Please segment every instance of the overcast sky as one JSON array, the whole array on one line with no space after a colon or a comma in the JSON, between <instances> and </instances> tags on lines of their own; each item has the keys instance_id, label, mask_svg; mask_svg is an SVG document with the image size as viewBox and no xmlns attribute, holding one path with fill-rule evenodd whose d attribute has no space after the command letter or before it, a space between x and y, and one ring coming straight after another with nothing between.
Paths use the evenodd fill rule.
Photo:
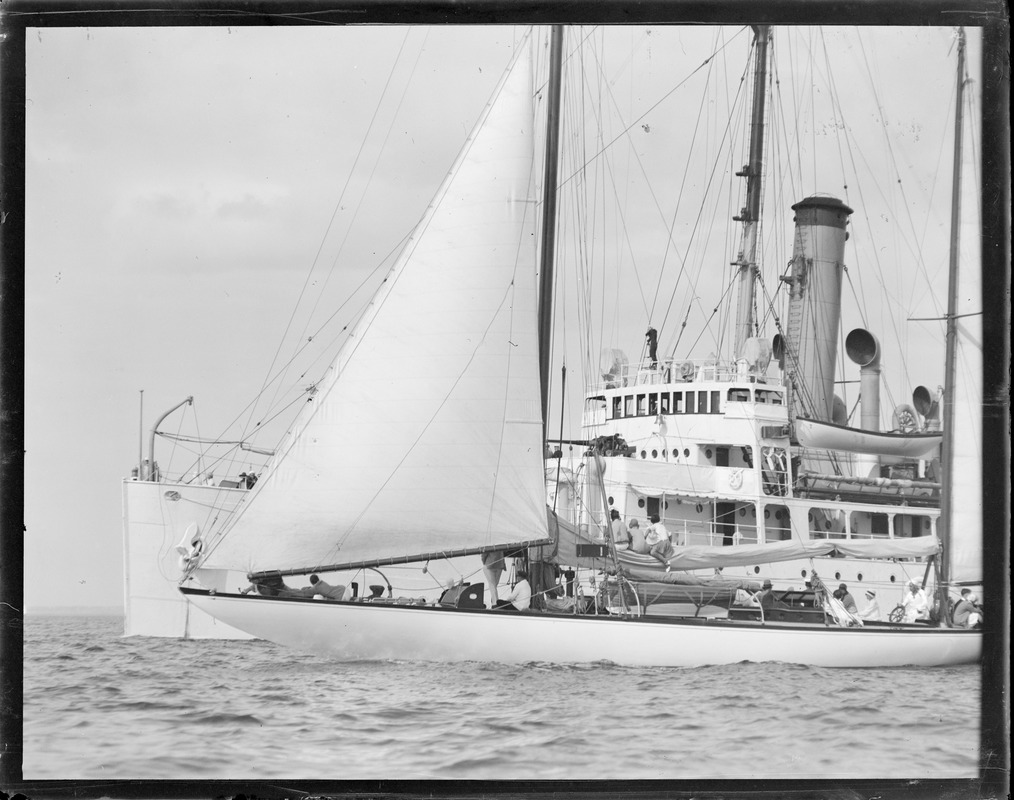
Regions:
<instances>
[{"instance_id":1,"label":"overcast sky","mask_svg":"<svg viewBox=\"0 0 1014 800\"><path fill-rule=\"evenodd\" d=\"M297 334L288 326L311 266L313 290L325 289L312 319L321 320L378 267L420 216L513 53L522 30L505 28L131 28L30 30L27 43L26 518L26 604L29 611L45 606L114 606L122 604L121 480L138 460L139 390L144 389L144 438L157 415L192 394L200 433L217 436L261 388L285 333ZM903 167L918 170L907 199L915 228L931 240L930 283L945 281L946 252L930 234L949 225L950 143L954 63L951 28L863 33L871 49L863 54L834 31L818 42L860 63L870 59L895 143L920 148ZM628 91L631 118L655 103L678 76L689 74L716 46L714 29L624 31L622 39L640 44L637 63L652 68L651 83L618 78L614 92ZM680 149L656 134L678 128L698 110L688 96L645 130L638 144L648 162ZM626 298L619 314L630 326L606 325L636 358L645 322L643 293ZM909 289L900 275L897 284L868 290L905 299L901 314L939 312L925 289ZM887 216L887 199L869 195L863 217ZM848 92L871 93L861 73L839 85ZM970 72L978 76L978 38L970 31ZM884 126L873 125L870 143L884 151ZM942 356L925 382L933 388L942 378ZM748 33L736 39L737 59L747 50Z\"/></svg>"}]
</instances>

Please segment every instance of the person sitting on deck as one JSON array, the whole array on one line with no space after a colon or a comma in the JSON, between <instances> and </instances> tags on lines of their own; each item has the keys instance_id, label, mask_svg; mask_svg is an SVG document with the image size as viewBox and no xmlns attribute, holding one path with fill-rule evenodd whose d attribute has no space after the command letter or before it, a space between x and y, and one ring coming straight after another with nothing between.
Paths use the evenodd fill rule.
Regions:
<instances>
[{"instance_id":1,"label":"person sitting on deck","mask_svg":"<svg viewBox=\"0 0 1014 800\"><path fill-rule=\"evenodd\" d=\"M301 588L300 593L304 596L314 597L321 596L326 599L343 600L348 599L351 595L351 588L341 585L331 585L320 579L318 575L314 574L309 576L310 586Z\"/></svg>"},{"instance_id":2,"label":"person sitting on deck","mask_svg":"<svg viewBox=\"0 0 1014 800\"><path fill-rule=\"evenodd\" d=\"M858 614L858 609L857 605L852 595L848 591L847 585L842 582L839 587L832 595L841 602L847 612L853 614Z\"/></svg>"},{"instance_id":3,"label":"person sitting on deck","mask_svg":"<svg viewBox=\"0 0 1014 800\"><path fill-rule=\"evenodd\" d=\"M630 543L630 538L628 532L621 519L618 510L612 509L610 513L611 521L611 530L613 543L616 550L627 550Z\"/></svg>"},{"instance_id":4,"label":"person sitting on deck","mask_svg":"<svg viewBox=\"0 0 1014 800\"><path fill-rule=\"evenodd\" d=\"M882 621L882 616L878 601L876 596L876 592L872 589L868 589L865 594L867 602L866 608L859 612L859 617L864 620L873 621Z\"/></svg>"},{"instance_id":5,"label":"person sitting on deck","mask_svg":"<svg viewBox=\"0 0 1014 800\"><path fill-rule=\"evenodd\" d=\"M524 569L518 568L516 572L517 581L512 590L505 599L495 604L493 608L498 610L521 611L529 610L531 603L531 587L527 579L527 574Z\"/></svg>"},{"instance_id":6,"label":"person sitting on deck","mask_svg":"<svg viewBox=\"0 0 1014 800\"><path fill-rule=\"evenodd\" d=\"M649 549L648 553L657 560L666 565L666 572L670 572L669 558L674 554L669 532L660 520L658 513L650 516L651 525L648 527L645 539Z\"/></svg>"},{"instance_id":7,"label":"person sitting on deck","mask_svg":"<svg viewBox=\"0 0 1014 800\"><path fill-rule=\"evenodd\" d=\"M981 627L982 612L977 603L978 597L970 590L966 589L962 591L962 597L957 603L953 611L953 623L955 627L970 628Z\"/></svg>"},{"instance_id":8,"label":"person sitting on deck","mask_svg":"<svg viewBox=\"0 0 1014 800\"><path fill-rule=\"evenodd\" d=\"M789 608L786 604L778 600L773 593L773 585L770 579L767 579L763 582L761 591L753 596L753 602L765 609L780 609Z\"/></svg>"},{"instance_id":9,"label":"person sitting on deck","mask_svg":"<svg viewBox=\"0 0 1014 800\"><path fill-rule=\"evenodd\" d=\"M646 543L644 533L641 532L639 521L635 518L630 520L628 524L628 533L630 544L629 549L633 552L641 554L648 554L648 547Z\"/></svg>"},{"instance_id":10,"label":"person sitting on deck","mask_svg":"<svg viewBox=\"0 0 1014 800\"><path fill-rule=\"evenodd\" d=\"M273 597L297 597L304 596L301 590L293 589L285 584L281 576L276 574L256 577L251 579L251 585L247 588L241 591L242 594L247 594L255 590L262 596Z\"/></svg>"}]
</instances>

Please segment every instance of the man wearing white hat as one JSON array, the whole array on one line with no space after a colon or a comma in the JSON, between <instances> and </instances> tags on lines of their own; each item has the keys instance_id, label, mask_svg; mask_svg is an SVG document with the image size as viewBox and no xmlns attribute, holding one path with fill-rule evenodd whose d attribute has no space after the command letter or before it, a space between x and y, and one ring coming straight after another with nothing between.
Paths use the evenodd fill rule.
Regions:
<instances>
[{"instance_id":1,"label":"man wearing white hat","mask_svg":"<svg viewBox=\"0 0 1014 800\"><path fill-rule=\"evenodd\" d=\"M869 588L865 593L867 604L863 610L858 613L861 619L872 621L881 621L882 617L880 607L877 598L875 590Z\"/></svg>"},{"instance_id":2,"label":"man wearing white hat","mask_svg":"<svg viewBox=\"0 0 1014 800\"><path fill-rule=\"evenodd\" d=\"M922 587L919 579L914 578L909 580L906 592L902 601L905 611L904 622L909 623L929 618L929 606L928 599Z\"/></svg>"}]
</instances>

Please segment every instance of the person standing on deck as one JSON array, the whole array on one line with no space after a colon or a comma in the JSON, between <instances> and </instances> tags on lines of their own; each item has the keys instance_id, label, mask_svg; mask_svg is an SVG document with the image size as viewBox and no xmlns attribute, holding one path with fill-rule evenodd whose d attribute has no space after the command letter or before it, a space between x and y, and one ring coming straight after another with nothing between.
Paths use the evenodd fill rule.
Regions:
<instances>
[{"instance_id":1,"label":"person standing on deck","mask_svg":"<svg viewBox=\"0 0 1014 800\"><path fill-rule=\"evenodd\" d=\"M929 605L927 596L921 587L921 582L914 578L909 580L906 593L902 601L905 611L904 622L909 623L929 618Z\"/></svg>"},{"instance_id":2,"label":"person standing on deck","mask_svg":"<svg viewBox=\"0 0 1014 800\"><path fill-rule=\"evenodd\" d=\"M657 366L657 332L653 327L649 327L646 333L646 337L649 354L650 364L650 368L654 370Z\"/></svg>"},{"instance_id":3,"label":"person standing on deck","mask_svg":"<svg viewBox=\"0 0 1014 800\"><path fill-rule=\"evenodd\" d=\"M488 551L480 554L483 572L490 595L490 608L496 607L498 602L498 596L497 587L505 567L504 558L504 553L501 551Z\"/></svg>"}]
</instances>

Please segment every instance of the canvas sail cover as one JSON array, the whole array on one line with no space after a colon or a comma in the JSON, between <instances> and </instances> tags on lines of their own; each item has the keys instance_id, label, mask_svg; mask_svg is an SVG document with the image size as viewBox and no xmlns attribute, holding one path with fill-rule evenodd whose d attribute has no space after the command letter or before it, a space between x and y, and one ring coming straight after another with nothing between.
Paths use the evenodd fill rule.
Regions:
<instances>
[{"instance_id":1,"label":"canvas sail cover","mask_svg":"<svg viewBox=\"0 0 1014 800\"><path fill-rule=\"evenodd\" d=\"M758 544L719 546L696 546L674 547L674 555L668 560L673 570L711 569L790 561L834 554L860 558L925 558L938 552L941 543L935 535L917 537L873 539L837 539L802 541L781 541ZM577 556L578 545L603 544L602 539L587 534L562 519L553 521L558 534L555 548L543 548L535 556L560 564L585 568L601 568L603 559ZM665 566L652 556L624 550L617 553L620 565L637 570L662 571Z\"/></svg>"},{"instance_id":2,"label":"canvas sail cover","mask_svg":"<svg viewBox=\"0 0 1014 800\"><path fill-rule=\"evenodd\" d=\"M269 468L229 530L208 548L212 551L203 565L253 571L299 569L539 541L547 539L537 333L536 247L533 172L533 90L529 59L523 55L512 64L412 238Z\"/></svg>"}]
</instances>

